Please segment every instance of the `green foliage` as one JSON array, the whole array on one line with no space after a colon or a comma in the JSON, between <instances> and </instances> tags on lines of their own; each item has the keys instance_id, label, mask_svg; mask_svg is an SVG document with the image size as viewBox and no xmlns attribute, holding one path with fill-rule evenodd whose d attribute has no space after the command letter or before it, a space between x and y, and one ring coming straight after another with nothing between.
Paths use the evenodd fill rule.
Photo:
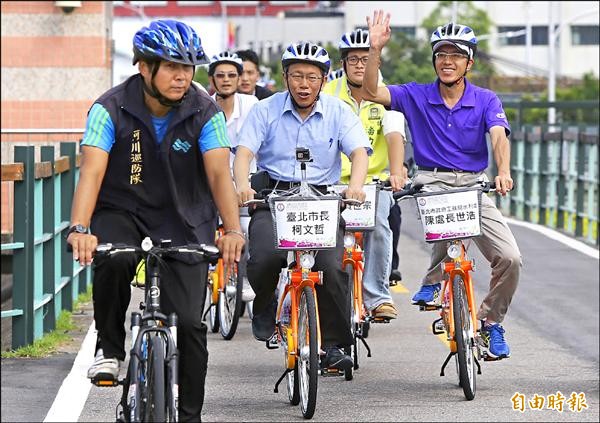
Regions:
<instances>
[{"instance_id":1,"label":"green foliage","mask_svg":"<svg viewBox=\"0 0 600 423\"><path fill-rule=\"evenodd\" d=\"M208 69L204 66L197 66L195 74L193 80L199 83L207 89L210 85L208 74Z\"/></svg>"},{"instance_id":2,"label":"green foliage","mask_svg":"<svg viewBox=\"0 0 600 423\"><path fill-rule=\"evenodd\" d=\"M394 32L384 51L384 55L381 66L381 71L385 82L390 83L399 84L414 81L422 83L431 82L436 77L431 58L431 51L429 45L414 39L403 33Z\"/></svg>"}]
</instances>

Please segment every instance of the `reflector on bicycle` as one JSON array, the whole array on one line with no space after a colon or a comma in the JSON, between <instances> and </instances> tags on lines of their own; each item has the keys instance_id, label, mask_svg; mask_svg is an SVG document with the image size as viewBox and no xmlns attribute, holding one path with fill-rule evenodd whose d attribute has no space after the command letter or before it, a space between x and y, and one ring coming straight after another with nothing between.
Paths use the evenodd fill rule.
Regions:
<instances>
[{"instance_id":1,"label":"reflector on bicycle","mask_svg":"<svg viewBox=\"0 0 600 423\"><path fill-rule=\"evenodd\" d=\"M415 198L419 212L419 217L423 227L426 243L479 236L481 232L480 223L481 192L480 188L465 188L455 190L430 192L415 194Z\"/></svg>"},{"instance_id":2,"label":"reflector on bicycle","mask_svg":"<svg viewBox=\"0 0 600 423\"><path fill-rule=\"evenodd\" d=\"M362 204L356 206L348 204L342 214L345 221L347 230L356 231L369 231L374 230L376 221L377 199L377 184L366 184L362 186L366 195L365 200ZM341 194L343 190L347 188L347 185L333 185L332 187L335 192Z\"/></svg>"},{"instance_id":3,"label":"reflector on bicycle","mask_svg":"<svg viewBox=\"0 0 600 423\"><path fill-rule=\"evenodd\" d=\"M269 199L271 212L273 216L276 248L281 250L314 249L330 249L336 247L337 231L339 223L339 196L323 196L316 198L311 198L294 196L284 197L273 197Z\"/></svg>"}]
</instances>

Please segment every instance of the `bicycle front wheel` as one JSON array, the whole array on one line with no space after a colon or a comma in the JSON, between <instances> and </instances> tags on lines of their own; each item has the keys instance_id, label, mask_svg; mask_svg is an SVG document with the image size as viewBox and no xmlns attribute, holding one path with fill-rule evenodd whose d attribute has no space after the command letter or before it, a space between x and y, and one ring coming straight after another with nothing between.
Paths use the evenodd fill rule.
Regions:
<instances>
[{"instance_id":1,"label":"bicycle front wheel","mask_svg":"<svg viewBox=\"0 0 600 423\"><path fill-rule=\"evenodd\" d=\"M165 422L165 386L165 344L162 335L156 333L148 334L149 338L149 343L148 358L146 362L146 379L147 393L144 416L144 422Z\"/></svg>"},{"instance_id":2,"label":"bicycle front wheel","mask_svg":"<svg viewBox=\"0 0 600 423\"><path fill-rule=\"evenodd\" d=\"M215 279L209 278L207 284L207 289L206 300L205 300L208 305L208 312L209 327L212 333L216 333L219 329L219 318L218 314L217 305L212 303L213 289L216 289L212 286L215 284Z\"/></svg>"},{"instance_id":3,"label":"bicycle front wheel","mask_svg":"<svg viewBox=\"0 0 600 423\"><path fill-rule=\"evenodd\" d=\"M318 377L318 350L317 327L317 313L313 289L309 286L305 286L302 291L300 300L298 324L298 372L301 410L304 418L309 419L313 416L316 408Z\"/></svg>"},{"instance_id":4,"label":"bicycle front wheel","mask_svg":"<svg viewBox=\"0 0 600 423\"><path fill-rule=\"evenodd\" d=\"M453 280L453 311L455 340L457 348L459 380L460 385L463 389L464 394L467 400L471 400L475 398L476 384L476 378L474 348L474 336L473 325L469 308L465 286L462 276L456 275Z\"/></svg>"},{"instance_id":5,"label":"bicycle front wheel","mask_svg":"<svg viewBox=\"0 0 600 423\"><path fill-rule=\"evenodd\" d=\"M218 306L220 330L222 337L226 340L232 339L236 331L241 313L243 304L242 300L243 278L238 272L237 264L227 269L223 268L223 272L219 276L223 280L219 282L223 289L219 294Z\"/></svg>"}]
</instances>

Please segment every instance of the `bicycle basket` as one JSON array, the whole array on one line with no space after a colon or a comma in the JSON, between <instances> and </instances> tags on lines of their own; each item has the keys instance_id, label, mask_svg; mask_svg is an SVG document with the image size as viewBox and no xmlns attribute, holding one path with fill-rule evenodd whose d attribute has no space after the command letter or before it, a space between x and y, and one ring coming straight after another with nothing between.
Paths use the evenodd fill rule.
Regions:
<instances>
[{"instance_id":1,"label":"bicycle basket","mask_svg":"<svg viewBox=\"0 0 600 423\"><path fill-rule=\"evenodd\" d=\"M345 209L342 213L342 217L344 218L347 230L356 231L370 231L374 230L376 222L376 216L378 193L377 184L366 184L362 187L366 195L365 201L360 205L356 206L347 204ZM347 188L347 185L333 185L333 189L336 193L340 193Z\"/></svg>"},{"instance_id":2,"label":"bicycle basket","mask_svg":"<svg viewBox=\"0 0 600 423\"><path fill-rule=\"evenodd\" d=\"M327 195L316 198L310 197L291 196L271 197L269 202L273 220L276 248L280 250L290 250L309 249L313 250L332 249L336 247L337 233L339 222L339 196Z\"/></svg>"},{"instance_id":3,"label":"bicycle basket","mask_svg":"<svg viewBox=\"0 0 600 423\"><path fill-rule=\"evenodd\" d=\"M417 204L419 215L422 224L426 243L474 237L481 235L481 190L477 188L463 188L454 190L419 193L414 196Z\"/></svg>"}]
</instances>

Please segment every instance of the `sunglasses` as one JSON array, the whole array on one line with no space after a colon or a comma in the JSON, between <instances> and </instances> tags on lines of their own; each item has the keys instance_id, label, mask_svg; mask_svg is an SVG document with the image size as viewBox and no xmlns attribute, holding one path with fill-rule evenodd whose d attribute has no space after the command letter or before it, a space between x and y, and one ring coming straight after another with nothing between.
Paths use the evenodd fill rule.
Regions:
<instances>
[{"instance_id":1,"label":"sunglasses","mask_svg":"<svg viewBox=\"0 0 600 423\"><path fill-rule=\"evenodd\" d=\"M237 73L216 73L215 75L214 73L214 77L218 79L223 79L226 77L229 79L233 79L239 76L238 75Z\"/></svg>"}]
</instances>

